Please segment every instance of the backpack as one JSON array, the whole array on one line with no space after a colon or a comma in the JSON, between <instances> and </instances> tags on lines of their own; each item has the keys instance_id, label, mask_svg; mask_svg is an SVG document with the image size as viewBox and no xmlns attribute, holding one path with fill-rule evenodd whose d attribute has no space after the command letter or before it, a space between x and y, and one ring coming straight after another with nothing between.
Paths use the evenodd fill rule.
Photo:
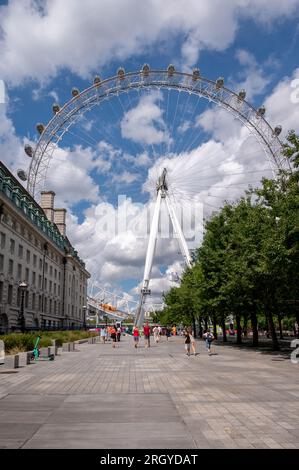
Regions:
<instances>
[{"instance_id":1,"label":"backpack","mask_svg":"<svg viewBox=\"0 0 299 470\"><path fill-rule=\"evenodd\" d=\"M212 342L213 341L213 337L211 333L208 333L206 337L206 338L208 342Z\"/></svg>"}]
</instances>

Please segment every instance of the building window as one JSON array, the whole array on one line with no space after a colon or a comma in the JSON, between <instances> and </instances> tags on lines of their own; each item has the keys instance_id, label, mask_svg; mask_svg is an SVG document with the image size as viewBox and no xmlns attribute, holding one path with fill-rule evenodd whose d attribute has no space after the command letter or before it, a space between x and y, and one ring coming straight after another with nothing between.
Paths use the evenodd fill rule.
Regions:
<instances>
[{"instance_id":1,"label":"building window","mask_svg":"<svg viewBox=\"0 0 299 470\"><path fill-rule=\"evenodd\" d=\"M27 263L30 263L30 252L28 249L26 252L26 259Z\"/></svg>"},{"instance_id":2,"label":"building window","mask_svg":"<svg viewBox=\"0 0 299 470\"><path fill-rule=\"evenodd\" d=\"M36 302L36 295L34 292L32 295L32 309L35 310L36 308L36 304L35 306Z\"/></svg>"},{"instance_id":3,"label":"building window","mask_svg":"<svg viewBox=\"0 0 299 470\"><path fill-rule=\"evenodd\" d=\"M13 260L10 259L9 261L8 274L11 276L13 276Z\"/></svg>"},{"instance_id":4,"label":"building window","mask_svg":"<svg viewBox=\"0 0 299 470\"><path fill-rule=\"evenodd\" d=\"M2 250L3 249L5 248L6 237L5 233L1 232L0 241Z\"/></svg>"},{"instance_id":5,"label":"building window","mask_svg":"<svg viewBox=\"0 0 299 470\"><path fill-rule=\"evenodd\" d=\"M4 302L3 301L3 283L4 282L0 281L0 303Z\"/></svg>"},{"instance_id":6,"label":"building window","mask_svg":"<svg viewBox=\"0 0 299 470\"><path fill-rule=\"evenodd\" d=\"M4 268L4 255L0 254L0 271L2 272Z\"/></svg>"},{"instance_id":7,"label":"building window","mask_svg":"<svg viewBox=\"0 0 299 470\"><path fill-rule=\"evenodd\" d=\"M44 312L47 313L47 298L45 298L44 301Z\"/></svg>"},{"instance_id":8,"label":"building window","mask_svg":"<svg viewBox=\"0 0 299 470\"><path fill-rule=\"evenodd\" d=\"M27 290L25 293L25 308L28 308L29 302L29 293Z\"/></svg>"},{"instance_id":9,"label":"building window","mask_svg":"<svg viewBox=\"0 0 299 470\"><path fill-rule=\"evenodd\" d=\"M23 247L24 246L20 245L19 244L18 253L19 258L21 258L22 260L23 256Z\"/></svg>"},{"instance_id":10,"label":"building window","mask_svg":"<svg viewBox=\"0 0 299 470\"><path fill-rule=\"evenodd\" d=\"M45 263L45 273L48 273L48 263Z\"/></svg>"},{"instance_id":11,"label":"building window","mask_svg":"<svg viewBox=\"0 0 299 470\"><path fill-rule=\"evenodd\" d=\"M42 260L40 257L39 262L39 269L42 270Z\"/></svg>"},{"instance_id":12,"label":"building window","mask_svg":"<svg viewBox=\"0 0 299 470\"><path fill-rule=\"evenodd\" d=\"M52 314L52 301L50 298L49 303L49 313Z\"/></svg>"},{"instance_id":13,"label":"building window","mask_svg":"<svg viewBox=\"0 0 299 470\"><path fill-rule=\"evenodd\" d=\"M15 240L11 239L10 240L10 254L14 254L15 246Z\"/></svg>"},{"instance_id":14,"label":"building window","mask_svg":"<svg viewBox=\"0 0 299 470\"><path fill-rule=\"evenodd\" d=\"M54 295L56 295L57 291L57 287L55 282L54 284Z\"/></svg>"},{"instance_id":15,"label":"building window","mask_svg":"<svg viewBox=\"0 0 299 470\"><path fill-rule=\"evenodd\" d=\"M20 264L18 264L17 273L17 277L18 281L22 280L22 265Z\"/></svg>"},{"instance_id":16,"label":"building window","mask_svg":"<svg viewBox=\"0 0 299 470\"><path fill-rule=\"evenodd\" d=\"M37 263L37 257L34 253L33 258L33 266L36 267Z\"/></svg>"},{"instance_id":17,"label":"building window","mask_svg":"<svg viewBox=\"0 0 299 470\"><path fill-rule=\"evenodd\" d=\"M36 282L36 274L33 270L32 275L32 285L35 286Z\"/></svg>"},{"instance_id":18,"label":"building window","mask_svg":"<svg viewBox=\"0 0 299 470\"><path fill-rule=\"evenodd\" d=\"M51 265L50 267L50 276L54 275L53 274L53 269Z\"/></svg>"},{"instance_id":19,"label":"building window","mask_svg":"<svg viewBox=\"0 0 299 470\"><path fill-rule=\"evenodd\" d=\"M26 268L25 273L25 278L26 282L29 282L29 268Z\"/></svg>"},{"instance_id":20,"label":"building window","mask_svg":"<svg viewBox=\"0 0 299 470\"><path fill-rule=\"evenodd\" d=\"M42 289L42 277L43 276L39 275L39 289Z\"/></svg>"},{"instance_id":21,"label":"building window","mask_svg":"<svg viewBox=\"0 0 299 470\"><path fill-rule=\"evenodd\" d=\"M10 306L12 304L13 294L13 286L10 284L8 287L8 293L7 302Z\"/></svg>"},{"instance_id":22,"label":"building window","mask_svg":"<svg viewBox=\"0 0 299 470\"><path fill-rule=\"evenodd\" d=\"M52 282L50 279L49 284L49 292L52 293Z\"/></svg>"},{"instance_id":23,"label":"building window","mask_svg":"<svg viewBox=\"0 0 299 470\"><path fill-rule=\"evenodd\" d=\"M60 285L58 285L58 296L60 296Z\"/></svg>"},{"instance_id":24,"label":"building window","mask_svg":"<svg viewBox=\"0 0 299 470\"><path fill-rule=\"evenodd\" d=\"M47 280L45 277L44 282L44 289L47 290Z\"/></svg>"},{"instance_id":25,"label":"building window","mask_svg":"<svg viewBox=\"0 0 299 470\"><path fill-rule=\"evenodd\" d=\"M54 276L56 280L57 278L57 269L54 270Z\"/></svg>"},{"instance_id":26,"label":"building window","mask_svg":"<svg viewBox=\"0 0 299 470\"><path fill-rule=\"evenodd\" d=\"M39 305L38 305L40 313L42 310L42 297L43 296L39 295Z\"/></svg>"}]
</instances>

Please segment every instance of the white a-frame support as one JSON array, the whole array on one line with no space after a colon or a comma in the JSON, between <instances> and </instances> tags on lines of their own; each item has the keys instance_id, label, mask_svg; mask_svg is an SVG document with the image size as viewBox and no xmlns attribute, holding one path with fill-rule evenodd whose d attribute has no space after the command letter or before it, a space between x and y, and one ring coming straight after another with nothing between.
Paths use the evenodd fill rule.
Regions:
<instances>
[{"instance_id":1,"label":"white a-frame support","mask_svg":"<svg viewBox=\"0 0 299 470\"><path fill-rule=\"evenodd\" d=\"M143 281L141 292L140 301L135 319L135 325L139 327L142 325L144 315L143 306L147 295L151 293L149 286L150 279L157 238L160 214L161 204L163 199L165 200L168 212L175 232L178 238L181 251L186 261L187 266L191 268L192 261L183 232L173 207L169 198L166 177L167 170L164 168L162 173L157 182L157 197L150 233L146 257Z\"/></svg>"}]
</instances>

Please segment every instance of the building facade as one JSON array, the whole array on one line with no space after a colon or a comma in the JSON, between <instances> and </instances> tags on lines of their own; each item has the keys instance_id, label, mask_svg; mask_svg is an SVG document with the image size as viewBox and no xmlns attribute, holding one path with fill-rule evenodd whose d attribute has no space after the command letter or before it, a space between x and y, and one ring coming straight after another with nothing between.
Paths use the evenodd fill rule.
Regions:
<instances>
[{"instance_id":1,"label":"building facade","mask_svg":"<svg viewBox=\"0 0 299 470\"><path fill-rule=\"evenodd\" d=\"M90 276L78 254L66 236L66 209L55 209L54 205L55 193L50 191L42 193L40 206L0 161L0 332L4 332L18 330L20 325L20 314L21 306L24 314L26 329L39 328L84 327L87 299L87 281ZM23 294L20 288L20 281L27 286Z\"/></svg>"}]
</instances>

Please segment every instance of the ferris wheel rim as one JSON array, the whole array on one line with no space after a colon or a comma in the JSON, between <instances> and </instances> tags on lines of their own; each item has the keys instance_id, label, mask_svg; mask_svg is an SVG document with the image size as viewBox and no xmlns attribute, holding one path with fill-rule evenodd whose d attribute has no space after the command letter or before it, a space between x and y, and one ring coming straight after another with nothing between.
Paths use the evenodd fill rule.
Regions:
<instances>
[{"instance_id":1,"label":"ferris wheel rim","mask_svg":"<svg viewBox=\"0 0 299 470\"><path fill-rule=\"evenodd\" d=\"M263 115L258 115L258 110L245 99L239 100L239 95L222 84L217 90L217 80L211 80L200 75L194 80L194 74L173 70L170 76L168 70L150 70L146 76L143 71L127 72L120 78L119 74L96 83L84 89L65 103L48 122L41 134L34 150L29 168L27 183L27 190L34 198L37 185L45 179L49 163L57 144L72 125L76 123L77 119L93 107L106 99L110 99L118 94L141 88L157 88L172 89L200 96L220 106L233 115L250 130L274 165L276 170L285 169L286 164L290 170L290 163L282 154L283 146L278 136ZM113 82L117 84L114 88L105 90L100 99L99 90ZM226 99L226 95L237 101L240 106L240 110ZM59 126L59 120L68 109L73 107L69 112ZM47 160L45 166L39 169L44 156ZM210 86L211 90L198 87L198 84ZM187 81L183 85L181 81L174 82L174 77ZM153 80L152 77L158 77L161 75L165 80ZM240 111L241 107L247 111L248 116ZM137 82L132 82L132 78L142 78ZM56 134L62 129L61 135ZM54 126L58 120L58 126ZM216 92L212 93L215 88Z\"/></svg>"}]
</instances>

